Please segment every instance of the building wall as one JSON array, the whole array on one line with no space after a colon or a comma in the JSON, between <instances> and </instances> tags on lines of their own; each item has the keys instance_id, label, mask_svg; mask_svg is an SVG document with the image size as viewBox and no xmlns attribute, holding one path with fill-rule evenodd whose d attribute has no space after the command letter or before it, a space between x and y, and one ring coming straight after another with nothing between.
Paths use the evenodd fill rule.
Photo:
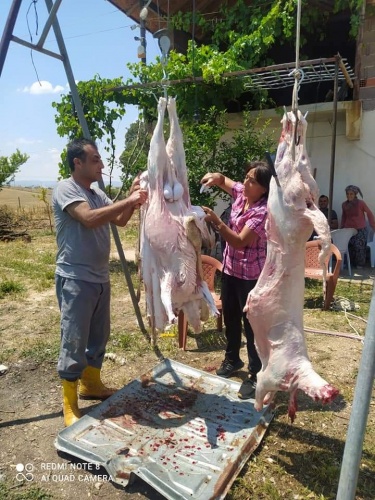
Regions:
<instances>
[{"instance_id":1,"label":"building wall","mask_svg":"<svg viewBox=\"0 0 375 500\"><path fill-rule=\"evenodd\" d=\"M375 122L375 110L362 113L361 136L356 142L346 139L346 133L345 119L339 119L337 126L337 133L335 157L333 192L332 205L341 220L341 203L346 200L345 187L351 183L361 188L365 202L375 214L375 142L374 138ZM312 166L316 171L316 179L321 194L328 194L329 190L332 135L332 129L330 123L324 122L313 127L309 124L307 146Z\"/></svg>"}]
</instances>

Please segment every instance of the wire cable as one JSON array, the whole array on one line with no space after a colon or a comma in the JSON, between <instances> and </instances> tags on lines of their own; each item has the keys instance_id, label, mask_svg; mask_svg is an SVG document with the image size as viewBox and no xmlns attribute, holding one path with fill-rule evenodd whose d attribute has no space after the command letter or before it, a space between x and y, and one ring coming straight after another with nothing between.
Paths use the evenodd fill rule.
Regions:
<instances>
[{"instance_id":1,"label":"wire cable","mask_svg":"<svg viewBox=\"0 0 375 500\"><path fill-rule=\"evenodd\" d=\"M26 21L30 39L30 42L33 43L33 38L29 23L29 18L28 20L29 13L33 5L34 9L35 18L36 30L36 35L38 35L39 21L38 16L38 12L36 6L38 0L31 0L31 2L28 8L26 15ZM34 60L33 55L33 51L34 50L30 49L30 54L32 65L34 69L37 79L40 85L41 86L42 86Z\"/></svg>"}]
</instances>

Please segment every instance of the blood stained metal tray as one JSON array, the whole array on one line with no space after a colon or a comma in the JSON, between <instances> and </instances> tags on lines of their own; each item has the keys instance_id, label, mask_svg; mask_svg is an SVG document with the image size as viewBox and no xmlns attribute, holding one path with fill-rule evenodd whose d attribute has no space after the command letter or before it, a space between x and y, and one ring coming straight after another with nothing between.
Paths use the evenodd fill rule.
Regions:
<instances>
[{"instance_id":1,"label":"blood stained metal tray","mask_svg":"<svg viewBox=\"0 0 375 500\"><path fill-rule=\"evenodd\" d=\"M258 412L253 407L254 400L240 400L237 395L240 384L165 358L149 372L128 384L74 424L59 433L55 443L57 449L86 461L103 466L111 476L115 483L126 486L131 478L132 473L141 478L168 499L175 500L187 499L204 500L224 498L235 478L251 454L260 443L273 416L269 406Z\"/></svg>"}]
</instances>

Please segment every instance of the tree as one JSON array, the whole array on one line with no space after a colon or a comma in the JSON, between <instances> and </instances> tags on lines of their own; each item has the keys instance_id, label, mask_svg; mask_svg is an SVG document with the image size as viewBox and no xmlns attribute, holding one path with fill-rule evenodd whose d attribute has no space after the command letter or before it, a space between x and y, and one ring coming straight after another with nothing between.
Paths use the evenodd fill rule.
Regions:
<instances>
[{"instance_id":1,"label":"tree","mask_svg":"<svg viewBox=\"0 0 375 500\"><path fill-rule=\"evenodd\" d=\"M48 189L43 187L42 187L39 194L37 195L33 195L35 196L41 201L44 203L49 221L50 229L51 233L53 233L53 229L52 212L51 204L48 198Z\"/></svg>"},{"instance_id":2,"label":"tree","mask_svg":"<svg viewBox=\"0 0 375 500\"><path fill-rule=\"evenodd\" d=\"M130 125L125 135L125 148L119 159L123 171L122 180L124 189L127 190L130 186L135 175L147 169L147 159L150 141L150 133L149 128L142 120L138 120Z\"/></svg>"},{"instance_id":3,"label":"tree","mask_svg":"<svg viewBox=\"0 0 375 500\"><path fill-rule=\"evenodd\" d=\"M104 140L105 144L105 149L109 155L108 159L111 174L115 165L115 122L120 119L125 115L125 97L120 93L106 91L110 87L116 87L122 83L122 79L103 79L97 74L92 80L85 82L79 82L78 87L78 91L83 109L84 115L91 135L94 141ZM55 118L57 125L57 132L61 137L66 136L69 142L76 138L83 137L83 132L78 120L75 108L70 94L63 95L60 103L55 102L51 104L57 111ZM64 179L70 175L70 170L66 160L66 150L64 150L61 156L62 161L59 165L59 173Z\"/></svg>"},{"instance_id":4,"label":"tree","mask_svg":"<svg viewBox=\"0 0 375 500\"><path fill-rule=\"evenodd\" d=\"M273 137L265 133L270 121L263 120L260 113L255 120L251 118L250 110L243 113L243 124L234 131L232 137L223 140L223 136L227 129L227 116L225 112L221 112L215 121L206 120L202 123L191 127L183 126L184 133L190 192L192 203L201 205L205 203L205 195L208 206L213 206L217 197L219 196L229 200L229 196L222 193L217 189L204 195L200 193L201 186L199 182L205 173L218 171L235 180L242 181L244 177L244 167L247 162L258 159L264 159L265 151L274 151L276 147ZM215 112L213 108L210 112Z\"/></svg>"},{"instance_id":5,"label":"tree","mask_svg":"<svg viewBox=\"0 0 375 500\"><path fill-rule=\"evenodd\" d=\"M249 2L239 0L230 9L224 0L218 4L217 23L213 23L199 12L175 15L170 20L171 27L192 33L192 26L198 26L209 42L199 46L193 41L189 42L186 54L171 51L165 65L159 57L154 64L135 63L127 65L132 75L125 83L119 78L112 80L102 79L97 75L91 82L78 82L78 90L92 137L96 140L104 139L112 162L115 158L114 143L115 121L125 115L125 104L137 104L142 111L140 121L146 124L142 132L138 122L125 139L125 150L121 157L124 184L129 183L132 176L146 165L147 137L152 121L156 119L155 93L136 85L139 82L164 82L195 77L204 78L202 83L181 82L167 91L177 98L180 122L184 122L185 143L188 157L190 151L195 151L188 164L194 180L202 166L197 164L196 159L206 152L203 162L206 168L217 165L221 168L237 168L242 160L252 156L253 149L243 149L241 154L241 140L222 144L217 137L218 133L224 133L222 113L226 110L229 102L238 102L245 94L247 105L254 109L261 109L274 106L265 92L247 88L244 78L222 78L224 73L244 70L273 63L272 50L282 45L293 47L295 37L296 11L296 0L256 0ZM303 0L301 26L301 59L308 58L311 47L307 42L309 34L313 34L313 40L326 37L326 24L332 14L329 10L309 8L308 1ZM63 96L61 102L53 104L57 111L56 120L59 135L66 135L70 138L82 135L70 96ZM346 11L351 13L351 35L354 36L358 26L359 12L364 0L334 0L333 13ZM63 177L68 174L67 166L62 164L60 170ZM233 178L237 177L238 171L227 170ZM161 96L164 90L161 84L156 92ZM256 134L248 143L255 138L262 144L262 138ZM242 130L242 138L247 140L246 131ZM203 131L201 138L198 133L201 127ZM193 124L199 118L199 127Z\"/></svg>"},{"instance_id":6,"label":"tree","mask_svg":"<svg viewBox=\"0 0 375 500\"><path fill-rule=\"evenodd\" d=\"M2 156L0 158L0 190L5 185L9 185L14 179L15 174L16 174L21 166L29 160L29 155L21 153L18 149L10 157Z\"/></svg>"}]
</instances>

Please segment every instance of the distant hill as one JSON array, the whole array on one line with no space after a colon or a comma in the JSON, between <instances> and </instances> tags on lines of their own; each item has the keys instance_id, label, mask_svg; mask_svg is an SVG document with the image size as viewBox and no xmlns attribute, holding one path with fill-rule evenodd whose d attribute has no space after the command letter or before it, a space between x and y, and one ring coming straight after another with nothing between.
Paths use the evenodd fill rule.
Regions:
<instances>
[{"instance_id":1,"label":"distant hill","mask_svg":"<svg viewBox=\"0 0 375 500\"><path fill-rule=\"evenodd\" d=\"M3 187L0 191L0 206L6 205L11 208L30 208L38 206L44 207L43 201L39 199L41 188L34 187L18 186L14 186L10 187ZM47 198L50 202L52 192L51 188L47 193Z\"/></svg>"},{"instance_id":2,"label":"distant hill","mask_svg":"<svg viewBox=\"0 0 375 500\"><path fill-rule=\"evenodd\" d=\"M11 182L11 187L15 186L24 187L38 187L53 188L57 183L57 181L39 180L33 180L35 179L29 180L24 180L20 179L22 180L17 180L13 182Z\"/></svg>"}]
</instances>

